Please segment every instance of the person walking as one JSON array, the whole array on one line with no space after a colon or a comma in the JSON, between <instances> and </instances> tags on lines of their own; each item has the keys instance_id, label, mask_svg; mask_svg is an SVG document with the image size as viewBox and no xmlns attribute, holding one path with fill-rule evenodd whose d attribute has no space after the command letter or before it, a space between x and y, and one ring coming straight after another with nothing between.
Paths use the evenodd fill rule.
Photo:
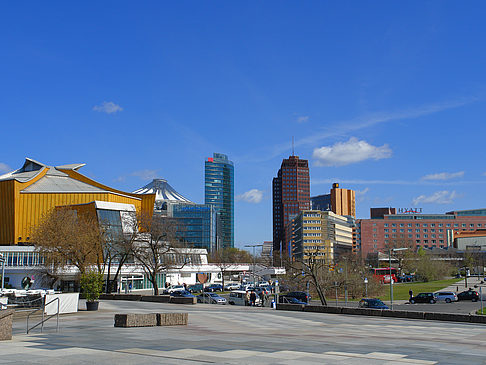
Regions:
<instances>
[{"instance_id":1,"label":"person walking","mask_svg":"<svg viewBox=\"0 0 486 365\"><path fill-rule=\"evenodd\" d=\"M256 302L256 294L253 290L250 294L250 306L255 306Z\"/></svg>"},{"instance_id":2,"label":"person walking","mask_svg":"<svg viewBox=\"0 0 486 365\"><path fill-rule=\"evenodd\" d=\"M411 288L409 291L409 301L411 301L413 296L413 292Z\"/></svg>"}]
</instances>

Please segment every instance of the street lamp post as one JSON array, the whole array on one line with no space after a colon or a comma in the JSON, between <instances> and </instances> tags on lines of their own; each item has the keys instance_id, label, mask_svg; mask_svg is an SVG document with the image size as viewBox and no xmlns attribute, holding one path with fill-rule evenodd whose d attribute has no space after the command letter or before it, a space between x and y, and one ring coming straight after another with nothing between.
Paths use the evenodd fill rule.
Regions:
<instances>
[{"instance_id":1,"label":"street lamp post","mask_svg":"<svg viewBox=\"0 0 486 365\"><path fill-rule=\"evenodd\" d=\"M392 250L393 252L407 250L409 249L405 247L406 248L401 248L389 249L389 263L390 281L390 309L393 310L393 280L392 275L391 258L391 254Z\"/></svg>"},{"instance_id":2,"label":"street lamp post","mask_svg":"<svg viewBox=\"0 0 486 365\"><path fill-rule=\"evenodd\" d=\"M253 248L253 268L252 272L253 280L253 286L256 287L255 276L256 257L255 250L256 247L263 247L263 245L261 244L257 245L247 245L243 246L245 247Z\"/></svg>"},{"instance_id":3,"label":"street lamp post","mask_svg":"<svg viewBox=\"0 0 486 365\"><path fill-rule=\"evenodd\" d=\"M5 279L4 281L5 273L5 259L3 254L1 252L0 254L0 261L2 264L2 273L1 286L2 292L4 291L4 287Z\"/></svg>"},{"instance_id":4,"label":"street lamp post","mask_svg":"<svg viewBox=\"0 0 486 365\"><path fill-rule=\"evenodd\" d=\"M364 278L365 290L365 297L369 297L368 296L367 288L368 280L367 278Z\"/></svg>"}]
</instances>

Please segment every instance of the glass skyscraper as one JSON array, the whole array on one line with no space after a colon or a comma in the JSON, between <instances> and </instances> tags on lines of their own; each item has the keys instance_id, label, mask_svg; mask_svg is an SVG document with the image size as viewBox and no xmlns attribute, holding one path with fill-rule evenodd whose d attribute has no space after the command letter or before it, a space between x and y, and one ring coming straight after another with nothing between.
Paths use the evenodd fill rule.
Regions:
<instances>
[{"instance_id":1,"label":"glass skyscraper","mask_svg":"<svg viewBox=\"0 0 486 365\"><path fill-rule=\"evenodd\" d=\"M218 230L219 241L216 247L221 248L234 247L234 169L233 162L228 159L228 156L218 153L213 153L213 157L208 158L205 162L205 203L215 207L219 216L218 222L219 224Z\"/></svg>"},{"instance_id":2,"label":"glass skyscraper","mask_svg":"<svg viewBox=\"0 0 486 365\"><path fill-rule=\"evenodd\" d=\"M173 217L181 224L182 228L177 234L185 243L190 243L193 248L200 248L207 249L210 253L215 249L216 241L217 218L216 213L216 209L210 205L180 203L176 203L171 207Z\"/></svg>"}]
</instances>

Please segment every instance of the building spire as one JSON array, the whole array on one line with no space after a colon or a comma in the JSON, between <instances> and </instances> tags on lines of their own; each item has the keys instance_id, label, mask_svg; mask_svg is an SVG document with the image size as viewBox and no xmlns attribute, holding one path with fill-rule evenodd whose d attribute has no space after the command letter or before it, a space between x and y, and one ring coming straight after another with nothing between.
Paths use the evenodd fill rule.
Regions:
<instances>
[{"instance_id":1,"label":"building spire","mask_svg":"<svg viewBox=\"0 0 486 365\"><path fill-rule=\"evenodd\" d=\"M292 156L296 155L294 153L294 136L292 136Z\"/></svg>"}]
</instances>

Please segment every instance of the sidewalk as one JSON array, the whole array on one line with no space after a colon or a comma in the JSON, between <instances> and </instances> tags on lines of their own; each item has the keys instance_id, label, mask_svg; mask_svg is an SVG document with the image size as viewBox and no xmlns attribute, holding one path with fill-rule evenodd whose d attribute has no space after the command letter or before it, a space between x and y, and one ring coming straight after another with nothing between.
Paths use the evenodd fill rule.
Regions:
<instances>
[{"instance_id":1,"label":"sidewalk","mask_svg":"<svg viewBox=\"0 0 486 365\"><path fill-rule=\"evenodd\" d=\"M483 277L478 278L477 276L473 277L471 276L467 278L467 287L466 284L466 279L464 279L453 284L445 288L440 290L441 291L450 291L454 292L459 293L466 290L470 288L479 292L479 288L474 288L474 285L479 285L482 280L483 282ZM483 298L484 300L484 296L486 293L483 293ZM486 292L486 289L482 291Z\"/></svg>"}]
</instances>

